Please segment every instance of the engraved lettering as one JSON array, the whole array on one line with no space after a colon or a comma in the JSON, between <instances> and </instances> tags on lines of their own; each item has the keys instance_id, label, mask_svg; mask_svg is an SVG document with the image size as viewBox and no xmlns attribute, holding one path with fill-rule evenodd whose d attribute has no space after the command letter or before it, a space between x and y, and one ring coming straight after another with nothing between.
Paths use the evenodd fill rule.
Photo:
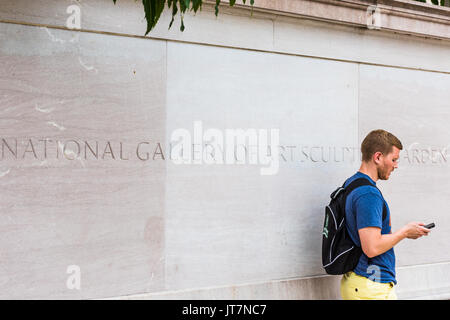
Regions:
<instances>
[{"instance_id":1,"label":"engraved lettering","mask_svg":"<svg viewBox=\"0 0 450 320\"><path fill-rule=\"evenodd\" d=\"M120 142L120 159L123 160L130 160L126 158L123 158L123 152L122 148L123 150L122 142Z\"/></svg>"},{"instance_id":2,"label":"engraved lettering","mask_svg":"<svg viewBox=\"0 0 450 320\"><path fill-rule=\"evenodd\" d=\"M310 153L310 157L311 161L316 162L320 161L318 160L313 159L313 154L312 156L313 150L314 149L320 149L320 147L312 147Z\"/></svg>"},{"instance_id":3,"label":"engraved lettering","mask_svg":"<svg viewBox=\"0 0 450 320\"><path fill-rule=\"evenodd\" d=\"M425 149L426 150L420 150L422 151L421 153L422 163L426 163L428 160L430 153L429 151ZM425 159L424 157L425 153L427 154Z\"/></svg>"},{"instance_id":4,"label":"engraved lettering","mask_svg":"<svg viewBox=\"0 0 450 320\"><path fill-rule=\"evenodd\" d=\"M157 146L153 155L153 160L155 160L156 155L160 155L162 160L166 160L165 159L160 143L158 141ZM159 149L159 153L158 151Z\"/></svg>"},{"instance_id":5,"label":"engraved lettering","mask_svg":"<svg viewBox=\"0 0 450 320\"><path fill-rule=\"evenodd\" d=\"M63 150L63 154L65 158L69 160L73 160L79 157L81 149L80 150L80 146L78 142L74 140L69 140L64 143ZM71 150L67 150L67 146L69 142L74 142L77 147L77 151L76 153ZM73 158L68 157L71 153L73 156Z\"/></svg>"},{"instance_id":6,"label":"engraved lettering","mask_svg":"<svg viewBox=\"0 0 450 320\"><path fill-rule=\"evenodd\" d=\"M280 155L284 161L285 163L287 160L284 156L284 154L283 154L285 150L284 147L285 146L281 146L279 147L280 149Z\"/></svg>"},{"instance_id":7,"label":"engraved lettering","mask_svg":"<svg viewBox=\"0 0 450 320\"><path fill-rule=\"evenodd\" d=\"M5 139L2 139L2 160L4 157L5 145L6 147L14 157L16 160L17 158L17 139L14 139L15 143L15 151L13 151Z\"/></svg>"},{"instance_id":8,"label":"engraved lettering","mask_svg":"<svg viewBox=\"0 0 450 320\"><path fill-rule=\"evenodd\" d=\"M321 147L322 155L322 161L326 163L327 162L329 161L330 157L330 152L331 148L329 148L328 157L325 161L324 154L324 149L325 148Z\"/></svg>"},{"instance_id":9,"label":"engraved lettering","mask_svg":"<svg viewBox=\"0 0 450 320\"><path fill-rule=\"evenodd\" d=\"M52 140L44 139L43 140L39 140L40 143L42 141L44 144L44 159L47 159L47 142L52 142Z\"/></svg>"},{"instance_id":10,"label":"engraved lettering","mask_svg":"<svg viewBox=\"0 0 450 320\"><path fill-rule=\"evenodd\" d=\"M201 164L202 160L202 145L200 144L194 144L196 143L192 144L192 148L193 162L195 164ZM196 157L196 155L199 155L199 157Z\"/></svg>"},{"instance_id":11,"label":"engraved lettering","mask_svg":"<svg viewBox=\"0 0 450 320\"><path fill-rule=\"evenodd\" d=\"M446 155L444 154L444 150L441 150L439 151L445 163L446 161L447 163Z\"/></svg>"},{"instance_id":12,"label":"engraved lettering","mask_svg":"<svg viewBox=\"0 0 450 320\"><path fill-rule=\"evenodd\" d=\"M136 152L136 154L139 159L143 161L145 161L149 160L149 153L147 152L144 154L146 155L145 158L141 157L140 148L141 145L146 144L147 144L148 146L149 142L140 142L137 147Z\"/></svg>"},{"instance_id":13,"label":"engraved lettering","mask_svg":"<svg viewBox=\"0 0 450 320\"><path fill-rule=\"evenodd\" d=\"M84 149L85 153L85 161L87 158L87 149L89 149L93 156L97 159L98 159L98 141L94 142L96 143L95 148L95 153L94 151L90 145L86 140L85 143L85 151Z\"/></svg>"},{"instance_id":14,"label":"engraved lettering","mask_svg":"<svg viewBox=\"0 0 450 320\"><path fill-rule=\"evenodd\" d=\"M112 159L116 159L115 158L110 142L108 141L105 147L102 157L103 160L106 154L110 154L112 158Z\"/></svg>"},{"instance_id":15,"label":"engraved lettering","mask_svg":"<svg viewBox=\"0 0 450 320\"><path fill-rule=\"evenodd\" d=\"M32 152L34 156L35 159L37 159L37 155L36 155L34 147L31 139L29 139L28 142L27 147L26 147L22 158L25 158L26 153L28 152ZM28 150L29 147L31 147L31 151Z\"/></svg>"},{"instance_id":16,"label":"engraved lettering","mask_svg":"<svg viewBox=\"0 0 450 320\"><path fill-rule=\"evenodd\" d=\"M294 150L296 146L286 146L286 148L288 148L290 152L290 161L294 161L294 152L293 148Z\"/></svg>"},{"instance_id":17,"label":"engraved lettering","mask_svg":"<svg viewBox=\"0 0 450 320\"><path fill-rule=\"evenodd\" d=\"M417 160L418 163L422 163L421 162L419 158L419 151L420 150L416 149L411 150L413 151L413 161L416 160Z\"/></svg>"},{"instance_id":18,"label":"engraved lettering","mask_svg":"<svg viewBox=\"0 0 450 320\"><path fill-rule=\"evenodd\" d=\"M409 164L411 164L411 160L409 156L409 151L407 150L402 151L404 152L405 156L405 157L408 161Z\"/></svg>"}]
</instances>

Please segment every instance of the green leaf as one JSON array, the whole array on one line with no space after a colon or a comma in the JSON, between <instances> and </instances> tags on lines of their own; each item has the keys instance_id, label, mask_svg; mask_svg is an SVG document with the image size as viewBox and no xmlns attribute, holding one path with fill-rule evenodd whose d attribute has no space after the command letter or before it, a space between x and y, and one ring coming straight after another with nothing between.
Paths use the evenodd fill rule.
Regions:
<instances>
[{"instance_id":1,"label":"green leaf","mask_svg":"<svg viewBox=\"0 0 450 320\"><path fill-rule=\"evenodd\" d=\"M193 9L195 13L197 12L200 7L201 9L202 1L203 0L192 0L193 4L192 7L192 11Z\"/></svg>"},{"instance_id":2,"label":"green leaf","mask_svg":"<svg viewBox=\"0 0 450 320\"><path fill-rule=\"evenodd\" d=\"M180 30L184 31L185 27L184 22L184 15L187 9L196 13L199 8L201 11L203 0L167 0L168 8L172 8L172 18L169 25L169 30L174 22L174 19L177 13L180 12L181 20L181 25ZM144 6L145 16L147 24L146 35L155 27L163 11L165 6L166 0L142 0L143 6ZM215 15L217 18L219 10L220 0L215 0ZM439 4L444 5L445 0L432 0L433 2ZM230 0L229 5L234 6L237 0ZM254 0L250 0L250 4L253 6L254 4ZM113 3L116 4L118 0L113 0ZM427 0L416 0L419 1L424 2ZM245 5L246 0L242 0ZM253 13L253 8L252 9L252 15Z\"/></svg>"},{"instance_id":3,"label":"green leaf","mask_svg":"<svg viewBox=\"0 0 450 320\"><path fill-rule=\"evenodd\" d=\"M147 35L155 26L159 19L162 12L164 8L165 2L165 0L142 0L144 7L145 15L147 22L147 29L145 35Z\"/></svg>"},{"instance_id":4,"label":"green leaf","mask_svg":"<svg viewBox=\"0 0 450 320\"><path fill-rule=\"evenodd\" d=\"M173 3L172 13L172 17L171 21L169 25L169 29L170 29L174 21L174 18L178 11L177 2L177 0L174 0Z\"/></svg>"},{"instance_id":5,"label":"green leaf","mask_svg":"<svg viewBox=\"0 0 450 320\"><path fill-rule=\"evenodd\" d=\"M179 0L180 8L180 14L183 13L185 13L186 9L186 5L184 0Z\"/></svg>"},{"instance_id":6,"label":"green leaf","mask_svg":"<svg viewBox=\"0 0 450 320\"><path fill-rule=\"evenodd\" d=\"M183 15L181 15L181 22L180 31L182 31L183 32L185 28L183 20Z\"/></svg>"},{"instance_id":7,"label":"green leaf","mask_svg":"<svg viewBox=\"0 0 450 320\"><path fill-rule=\"evenodd\" d=\"M151 1L147 0L143 0L144 9L145 13L145 17L147 22L147 29L145 35L146 35L150 32L153 19L153 12L152 10Z\"/></svg>"},{"instance_id":8,"label":"green leaf","mask_svg":"<svg viewBox=\"0 0 450 320\"><path fill-rule=\"evenodd\" d=\"M221 0L216 0L215 11L216 18L218 15L219 7L220 1Z\"/></svg>"}]
</instances>

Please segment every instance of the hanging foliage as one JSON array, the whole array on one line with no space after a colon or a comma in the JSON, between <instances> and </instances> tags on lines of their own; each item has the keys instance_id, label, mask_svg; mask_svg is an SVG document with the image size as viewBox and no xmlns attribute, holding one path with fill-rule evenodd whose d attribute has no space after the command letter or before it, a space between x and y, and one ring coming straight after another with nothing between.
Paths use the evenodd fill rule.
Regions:
<instances>
[{"instance_id":1,"label":"hanging foliage","mask_svg":"<svg viewBox=\"0 0 450 320\"><path fill-rule=\"evenodd\" d=\"M436 5L445 6L446 6L445 0L431 0L432 3ZM425 3L428 1L425 0L415 0L417 1Z\"/></svg>"},{"instance_id":2,"label":"hanging foliage","mask_svg":"<svg viewBox=\"0 0 450 320\"><path fill-rule=\"evenodd\" d=\"M172 17L171 21L169 25L169 30L175 20L174 19L178 12L180 13L181 23L180 31L184 31L185 28L183 18L186 11L194 11L195 14L200 8L201 11L202 0L142 0L143 6L144 6L145 16L147 23L147 29L145 35L147 35L155 26L159 19L164 8L167 2L168 8L172 10ZM215 15L217 16L219 10L220 0L216 0L215 9ZM236 0L230 0L228 5L233 6L236 2ZM249 0L250 4L253 5L255 0ZM241 0L245 4L247 0ZM117 0L113 0L115 5Z\"/></svg>"},{"instance_id":3,"label":"hanging foliage","mask_svg":"<svg viewBox=\"0 0 450 320\"><path fill-rule=\"evenodd\" d=\"M146 35L154 28L159 19L164 8L167 2L168 8L172 10L172 18L168 28L170 29L178 12L180 13L181 25L180 30L184 31L185 28L183 18L186 11L194 11L195 14L202 6L202 0L142 0L144 8L147 25ZM436 5L447 6L449 5L450 0L431 0L432 3ZM215 15L218 15L220 0L216 0L215 9ZM237 0L230 0L229 5L233 7ZM253 6L255 0L249 0L250 4ZM421 2L426 2L426 0L415 0ZM115 5L117 0L113 0ZM246 0L241 1L245 4Z\"/></svg>"}]
</instances>

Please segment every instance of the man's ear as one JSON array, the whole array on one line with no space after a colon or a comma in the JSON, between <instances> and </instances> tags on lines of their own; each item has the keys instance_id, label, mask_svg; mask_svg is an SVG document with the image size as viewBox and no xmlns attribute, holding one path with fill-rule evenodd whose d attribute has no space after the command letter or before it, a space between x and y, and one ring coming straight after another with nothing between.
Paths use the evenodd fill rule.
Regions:
<instances>
[{"instance_id":1,"label":"man's ear","mask_svg":"<svg viewBox=\"0 0 450 320\"><path fill-rule=\"evenodd\" d=\"M381 156L384 155L380 152L376 152L374 153L372 158L375 163L377 164L381 162Z\"/></svg>"}]
</instances>

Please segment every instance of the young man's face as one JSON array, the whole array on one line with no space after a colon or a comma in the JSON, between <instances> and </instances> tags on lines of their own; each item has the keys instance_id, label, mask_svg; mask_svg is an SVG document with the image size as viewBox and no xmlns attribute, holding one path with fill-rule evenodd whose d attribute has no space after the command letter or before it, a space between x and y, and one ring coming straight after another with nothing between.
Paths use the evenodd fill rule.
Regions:
<instances>
[{"instance_id":1,"label":"young man's face","mask_svg":"<svg viewBox=\"0 0 450 320\"><path fill-rule=\"evenodd\" d=\"M394 169L398 168L398 163L400 150L397 147L393 146L391 151L389 154L385 155L381 155L379 158L380 162L378 166L377 165L377 170L379 179L384 180L388 180L392 171L394 171Z\"/></svg>"}]
</instances>

